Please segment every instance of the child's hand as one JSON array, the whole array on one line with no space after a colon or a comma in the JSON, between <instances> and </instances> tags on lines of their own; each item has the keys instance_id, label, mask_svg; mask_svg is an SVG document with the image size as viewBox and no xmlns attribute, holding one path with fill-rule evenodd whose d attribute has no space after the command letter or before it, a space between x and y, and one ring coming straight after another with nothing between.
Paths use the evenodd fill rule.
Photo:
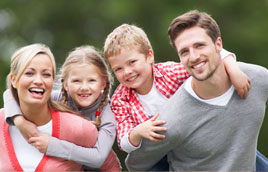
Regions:
<instances>
[{"instance_id":1,"label":"child's hand","mask_svg":"<svg viewBox=\"0 0 268 172\"><path fill-rule=\"evenodd\" d=\"M239 96L244 99L247 97L249 89L250 89L250 80L248 76L241 71L237 72L234 76L234 74L230 76L231 81L235 88Z\"/></svg>"},{"instance_id":2,"label":"child's hand","mask_svg":"<svg viewBox=\"0 0 268 172\"><path fill-rule=\"evenodd\" d=\"M20 132L27 141L28 141L29 138L35 136L39 136L39 133L35 124L27 120L21 115L16 115L18 116L13 117L13 121L15 125L19 130Z\"/></svg>"},{"instance_id":3,"label":"child's hand","mask_svg":"<svg viewBox=\"0 0 268 172\"><path fill-rule=\"evenodd\" d=\"M160 142L166 137L164 136L166 135L157 133L157 132L162 131L166 131L166 128L164 127L158 126L165 124L165 121L161 120L157 120L155 119L159 116L158 112L156 115L149 120L144 122L133 129L130 134L130 141L134 146L138 146L142 138L145 138L155 142Z\"/></svg>"},{"instance_id":4,"label":"child's hand","mask_svg":"<svg viewBox=\"0 0 268 172\"><path fill-rule=\"evenodd\" d=\"M234 58L230 55L228 55L228 56L224 58L223 63L224 61L224 65L229 76L232 84L233 84L237 92L240 97L245 99L247 97L249 89L250 89L250 80L248 76L240 70L240 69Z\"/></svg>"},{"instance_id":5,"label":"child's hand","mask_svg":"<svg viewBox=\"0 0 268 172\"><path fill-rule=\"evenodd\" d=\"M50 139L49 135L42 133L40 133L39 136L35 137L31 137L29 140L29 143L35 147L40 151L38 152L45 153L46 153L48 147L49 139Z\"/></svg>"}]
</instances>

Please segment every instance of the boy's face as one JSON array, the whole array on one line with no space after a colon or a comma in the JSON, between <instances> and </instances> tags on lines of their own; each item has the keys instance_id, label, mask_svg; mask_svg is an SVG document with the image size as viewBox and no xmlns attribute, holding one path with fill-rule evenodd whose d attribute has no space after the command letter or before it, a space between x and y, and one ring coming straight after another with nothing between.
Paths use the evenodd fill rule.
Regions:
<instances>
[{"instance_id":1,"label":"boy's face","mask_svg":"<svg viewBox=\"0 0 268 172\"><path fill-rule=\"evenodd\" d=\"M196 79L200 81L203 81L211 77L216 70L219 65L220 59L220 51L222 47L221 38L218 38L215 43L212 40L208 35L204 29L198 26L193 27L185 30L177 36L174 42L179 56L182 63L185 67L188 72Z\"/></svg>"},{"instance_id":2,"label":"boy's face","mask_svg":"<svg viewBox=\"0 0 268 172\"><path fill-rule=\"evenodd\" d=\"M153 66L154 60L153 52L154 51L150 50L147 56L144 54L138 52L135 48L131 49L127 49L123 48L120 54L113 56L112 56L107 59L115 75L119 82L127 87L135 89L139 94L146 94L151 90L153 83L152 64Z\"/></svg>"}]
</instances>

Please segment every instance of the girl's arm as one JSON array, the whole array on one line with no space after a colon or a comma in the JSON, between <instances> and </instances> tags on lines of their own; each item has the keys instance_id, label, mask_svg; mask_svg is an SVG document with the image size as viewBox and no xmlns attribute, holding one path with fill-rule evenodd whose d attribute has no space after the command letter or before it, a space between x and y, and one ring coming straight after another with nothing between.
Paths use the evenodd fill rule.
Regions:
<instances>
[{"instance_id":1,"label":"girl's arm","mask_svg":"<svg viewBox=\"0 0 268 172\"><path fill-rule=\"evenodd\" d=\"M82 164L92 168L99 168L101 167L111 151L115 139L116 131L116 122L113 114L110 109L109 105L106 105L101 114L101 120L102 122L99 128L98 140L97 141L93 148L87 148L73 144L73 143L53 137L50 137L48 142L44 141L46 140L41 141L40 138L36 137L30 139L30 142L34 142L38 145L44 143L48 143L47 149L40 147L43 151L46 150L46 155L65 159L74 161L80 164ZM45 139L47 137L41 136ZM39 143L36 142L39 141ZM118 162L113 162L116 163Z\"/></svg>"}]
</instances>

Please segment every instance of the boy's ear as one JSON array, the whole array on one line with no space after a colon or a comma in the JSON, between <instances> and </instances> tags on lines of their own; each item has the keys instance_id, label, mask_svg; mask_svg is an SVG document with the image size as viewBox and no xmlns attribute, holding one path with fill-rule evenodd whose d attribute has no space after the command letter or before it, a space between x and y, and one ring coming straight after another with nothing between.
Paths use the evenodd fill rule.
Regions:
<instances>
[{"instance_id":1,"label":"boy's ear","mask_svg":"<svg viewBox=\"0 0 268 172\"><path fill-rule=\"evenodd\" d=\"M10 76L10 81L13 87L16 88L17 88L16 85L16 78L13 74L10 74L9 78Z\"/></svg>"},{"instance_id":2,"label":"boy's ear","mask_svg":"<svg viewBox=\"0 0 268 172\"><path fill-rule=\"evenodd\" d=\"M147 61L152 64L154 64L154 54L152 49L149 49L149 52L147 56Z\"/></svg>"}]
</instances>

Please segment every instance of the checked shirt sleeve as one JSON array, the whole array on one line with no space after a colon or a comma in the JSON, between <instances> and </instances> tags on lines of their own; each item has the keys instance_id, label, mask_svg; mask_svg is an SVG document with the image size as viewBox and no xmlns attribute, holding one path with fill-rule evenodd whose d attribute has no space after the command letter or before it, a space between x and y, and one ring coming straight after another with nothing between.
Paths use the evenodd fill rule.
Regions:
<instances>
[{"instance_id":1,"label":"checked shirt sleeve","mask_svg":"<svg viewBox=\"0 0 268 172\"><path fill-rule=\"evenodd\" d=\"M124 91L124 88L120 87L114 92L111 102L111 108L115 116L117 123L117 136L118 146L122 149L120 145L121 140L125 134L128 134L129 130L134 128L135 126L133 117L129 111L129 106L130 106L126 98L122 92Z\"/></svg>"}]
</instances>

